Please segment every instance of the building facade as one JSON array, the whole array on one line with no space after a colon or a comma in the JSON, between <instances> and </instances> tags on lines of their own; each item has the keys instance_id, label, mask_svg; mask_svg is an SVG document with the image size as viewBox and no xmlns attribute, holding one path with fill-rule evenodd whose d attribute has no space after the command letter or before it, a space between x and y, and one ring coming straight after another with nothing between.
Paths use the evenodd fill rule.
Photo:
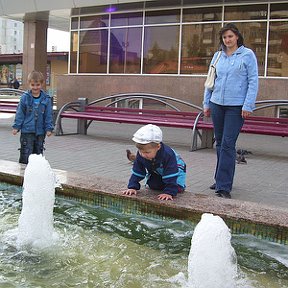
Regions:
<instances>
[{"instance_id":1,"label":"building facade","mask_svg":"<svg viewBox=\"0 0 288 288\"><path fill-rule=\"evenodd\" d=\"M0 18L0 54L13 54L22 53L23 51L23 27L24 27L22 22L12 20L3 18Z\"/></svg>"},{"instance_id":2,"label":"building facade","mask_svg":"<svg viewBox=\"0 0 288 288\"><path fill-rule=\"evenodd\" d=\"M271 99L288 99L287 89L288 85L288 1L223 1L163 0L143 2L137 1L130 3L79 8L71 10L71 40L69 66L69 74L59 78L63 85L58 85L63 103L78 97L87 97L92 100L102 96L123 92L147 92L168 95L201 105L203 92L203 85L213 53L219 48L219 37L218 32L225 23L232 22L236 24L244 37L245 45L254 51L258 60L260 87L258 100Z\"/></svg>"}]
</instances>

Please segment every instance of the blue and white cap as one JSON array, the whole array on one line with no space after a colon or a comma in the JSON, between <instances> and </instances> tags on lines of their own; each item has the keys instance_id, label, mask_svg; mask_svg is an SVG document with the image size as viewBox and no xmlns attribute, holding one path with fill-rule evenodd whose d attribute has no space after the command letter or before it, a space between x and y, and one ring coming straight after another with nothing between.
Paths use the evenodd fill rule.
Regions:
<instances>
[{"instance_id":1,"label":"blue and white cap","mask_svg":"<svg viewBox=\"0 0 288 288\"><path fill-rule=\"evenodd\" d=\"M152 124L147 124L149 125L146 125L137 130L133 136L132 140L137 143L142 144L147 144L152 142L157 143L163 142L162 141L162 133L161 129L157 126Z\"/></svg>"}]
</instances>

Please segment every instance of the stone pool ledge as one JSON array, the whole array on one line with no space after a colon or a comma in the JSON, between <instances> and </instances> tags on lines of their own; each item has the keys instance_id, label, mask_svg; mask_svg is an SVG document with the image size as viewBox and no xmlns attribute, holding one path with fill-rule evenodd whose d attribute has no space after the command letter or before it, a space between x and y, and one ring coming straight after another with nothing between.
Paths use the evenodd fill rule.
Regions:
<instances>
[{"instance_id":1,"label":"stone pool ledge","mask_svg":"<svg viewBox=\"0 0 288 288\"><path fill-rule=\"evenodd\" d=\"M121 193L126 187L126 182L116 181L114 179L97 177L86 175L81 175L61 170L53 169L62 185L62 189L56 188L57 195L79 200L85 203L98 205L124 213L132 213L160 217L169 217L179 219L186 219L191 220L196 224L199 220L202 213L211 213L221 216L234 233L243 233L252 234L260 238L264 238L276 242L283 244L288 244L288 210L277 208L279 207L267 206L252 202L241 201L232 199L225 199L214 196L212 191L211 196L200 194L193 194L188 191L180 194L172 201L161 201L157 199L157 192L144 189L139 192L137 196L126 196ZM0 181L17 185L22 185L25 165L5 160L0 160Z\"/></svg>"}]
</instances>

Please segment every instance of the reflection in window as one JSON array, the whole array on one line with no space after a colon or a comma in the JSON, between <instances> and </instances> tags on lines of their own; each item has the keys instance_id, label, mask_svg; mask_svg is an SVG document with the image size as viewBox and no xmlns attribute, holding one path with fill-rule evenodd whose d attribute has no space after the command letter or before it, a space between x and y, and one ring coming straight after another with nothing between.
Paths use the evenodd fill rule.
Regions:
<instances>
[{"instance_id":1,"label":"reflection in window","mask_svg":"<svg viewBox=\"0 0 288 288\"><path fill-rule=\"evenodd\" d=\"M144 51L144 62L143 73L156 74L161 74L178 73L178 58L179 26L166 26L164 27L149 27L145 28Z\"/></svg>"},{"instance_id":2,"label":"reflection in window","mask_svg":"<svg viewBox=\"0 0 288 288\"><path fill-rule=\"evenodd\" d=\"M109 19L108 15L99 15L97 16L91 16L81 17L80 20L80 29L91 28L96 28L107 27L109 24Z\"/></svg>"},{"instance_id":3,"label":"reflection in window","mask_svg":"<svg viewBox=\"0 0 288 288\"><path fill-rule=\"evenodd\" d=\"M288 3L283 3L281 4L271 4L270 18L273 19L279 19L288 18Z\"/></svg>"},{"instance_id":4,"label":"reflection in window","mask_svg":"<svg viewBox=\"0 0 288 288\"><path fill-rule=\"evenodd\" d=\"M141 53L141 28L121 28L119 29L111 29L110 46L110 66L109 73L140 73Z\"/></svg>"},{"instance_id":5,"label":"reflection in window","mask_svg":"<svg viewBox=\"0 0 288 288\"><path fill-rule=\"evenodd\" d=\"M219 43L218 32L221 28L221 24L202 24L200 25L187 25L183 26L182 35L181 67L180 74L202 74L207 73L209 64L214 53L219 47Z\"/></svg>"},{"instance_id":6,"label":"reflection in window","mask_svg":"<svg viewBox=\"0 0 288 288\"><path fill-rule=\"evenodd\" d=\"M78 43L78 32L72 32L71 35L70 52L70 73L77 73L77 61Z\"/></svg>"},{"instance_id":7,"label":"reflection in window","mask_svg":"<svg viewBox=\"0 0 288 288\"><path fill-rule=\"evenodd\" d=\"M268 63L268 67L267 76L288 76L288 32L287 28L288 26L288 22L270 22L269 40Z\"/></svg>"},{"instance_id":8,"label":"reflection in window","mask_svg":"<svg viewBox=\"0 0 288 288\"><path fill-rule=\"evenodd\" d=\"M145 20L145 24L154 24L173 23L179 23L180 19L180 10L163 10L159 11L147 11L146 14Z\"/></svg>"},{"instance_id":9,"label":"reflection in window","mask_svg":"<svg viewBox=\"0 0 288 288\"><path fill-rule=\"evenodd\" d=\"M143 20L143 13L141 12L136 12L138 13L134 13L116 14L112 14L111 17L111 25L112 27L119 26L128 26L137 25L141 25Z\"/></svg>"},{"instance_id":10,"label":"reflection in window","mask_svg":"<svg viewBox=\"0 0 288 288\"><path fill-rule=\"evenodd\" d=\"M107 59L108 37L108 32L106 28L101 30L97 30L85 31L80 32L79 55L79 73L107 73Z\"/></svg>"},{"instance_id":11,"label":"reflection in window","mask_svg":"<svg viewBox=\"0 0 288 288\"><path fill-rule=\"evenodd\" d=\"M222 15L222 8L220 7L207 7L203 8L185 9L183 11L183 22L191 22L210 21L221 21Z\"/></svg>"},{"instance_id":12,"label":"reflection in window","mask_svg":"<svg viewBox=\"0 0 288 288\"><path fill-rule=\"evenodd\" d=\"M238 20L254 20L267 19L267 15L268 15L267 11L268 7L266 3L262 5L255 5L235 6L229 6L225 7L224 18L225 21Z\"/></svg>"},{"instance_id":13,"label":"reflection in window","mask_svg":"<svg viewBox=\"0 0 288 288\"><path fill-rule=\"evenodd\" d=\"M265 59L266 37L266 28L267 23L265 22L250 22L246 23L237 23L237 26L239 30L243 36L244 40L244 45L249 48L253 50L256 55L258 63L258 71L260 76L264 75L265 63Z\"/></svg>"},{"instance_id":14,"label":"reflection in window","mask_svg":"<svg viewBox=\"0 0 288 288\"><path fill-rule=\"evenodd\" d=\"M71 29L73 30L74 29L78 29L78 19L80 18L76 17L72 17L74 18L71 18Z\"/></svg>"}]
</instances>

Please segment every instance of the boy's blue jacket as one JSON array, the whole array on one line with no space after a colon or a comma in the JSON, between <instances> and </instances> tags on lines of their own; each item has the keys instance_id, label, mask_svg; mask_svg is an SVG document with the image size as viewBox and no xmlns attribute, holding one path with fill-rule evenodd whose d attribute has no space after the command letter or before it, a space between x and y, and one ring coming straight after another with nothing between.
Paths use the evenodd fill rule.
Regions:
<instances>
[{"instance_id":1,"label":"boy's blue jacket","mask_svg":"<svg viewBox=\"0 0 288 288\"><path fill-rule=\"evenodd\" d=\"M223 49L220 57L216 65L216 77L213 90L205 88L203 106L204 109L208 109L210 101L218 105L231 106L243 106L241 110L252 112L255 107L255 103L258 91L258 69L256 56L252 50L241 45L231 56L228 56ZM219 51L213 55L211 63L214 63Z\"/></svg>"},{"instance_id":2,"label":"boy's blue jacket","mask_svg":"<svg viewBox=\"0 0 288 288\"><path fill-rule=\"evenodd\" d=\"M35 110L33 97L31 91L27 91L22 94L17 109L14 123L12 127L15 129L19 130L23 133L34 133L37 135L45 135L47 131L53 131L52 101L51 97L42 90L41 89L40 96L40 102L37 110L36 108Z\"/></svg>"},{"instance_id":3,"label":"boy's blue jacket","mask_svg":"<svg viewBox=\"0 0 288 288\"><path fill-rule=\"evenodd\" d=\"M181 158L173 149L161 142L161 147L157 153L155 158L151 161L144 158L138 152L132 168L132 174L128 184L128 188L138 190L140 189L140 181L145 178L149 177L150 174L155 173L162 176L162 180L164 184L164 188L163 193L168 194L175 196L178 191L178 184L185 189L186 185L185 183L186 179L186 164Z\"/></svg>"}]
</instances>

